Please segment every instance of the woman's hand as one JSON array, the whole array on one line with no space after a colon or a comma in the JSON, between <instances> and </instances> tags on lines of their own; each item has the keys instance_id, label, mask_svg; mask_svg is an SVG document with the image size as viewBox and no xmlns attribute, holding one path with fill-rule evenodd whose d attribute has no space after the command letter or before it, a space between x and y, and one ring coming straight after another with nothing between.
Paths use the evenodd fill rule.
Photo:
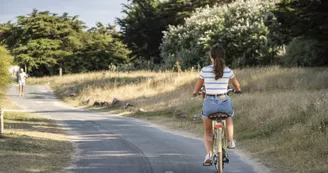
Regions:
<instances>
[{"instance_id":1,"label":"woman's hand","mask_svg":"<svg viewBox=\"0 0 328 173\"><path fill-rule=\"evenodd\" d=\"M193 94L192 95L193 97L197 96L200 90L204 83L204 79L199 78L196 83L194 87Z\"/></svg>"},{"instance_id":2,"label":"woman's hand","mask_svg":"<svg viewBox=\"0 0 328 173\"><path fill-rule=\"evenodd\" d=\"M242 94L242 92L240 88L235 88L234 93L238 94Z\"/></svg>"}]
</instances>

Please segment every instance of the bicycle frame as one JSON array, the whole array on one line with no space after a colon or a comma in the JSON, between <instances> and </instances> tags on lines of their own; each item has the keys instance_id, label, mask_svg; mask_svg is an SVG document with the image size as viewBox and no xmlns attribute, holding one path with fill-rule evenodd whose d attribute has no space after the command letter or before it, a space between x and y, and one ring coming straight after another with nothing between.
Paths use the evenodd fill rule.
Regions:
<instances>
[{"instance_id":1,"label":"bicycle frame","mask_svg":"<svg viewBox=\"0 0 328 173\"><path fill-rule=\"evenodd\" d=\"M221 173L223 172L224 162L228 162L229 161L227 157L226 150L227 152L227 138L225 137L226 131L226 124L225 120L221 118L217 118L212 121L213 135L213 144L212 148L213 152L213 161L214 165L219 173Z\"/></svg>"},{"instance_id":2,"label":"bicycle frame","mask_svg":"<svg viewBox=\"0 0 328 173\"><path fill-rule=\"evenodd\" d=\"M210 165L206 164L202 164L205 166L209 166L214 164L218 172L219 173L223 173L224 163L229 163L228 155L226 151L228 150L228 139L225 134L227 134L226 123L225 118L228 118L228 114L224 113L217 112L210 115L209 116L210 120L211 118L212 120L213 138L212 143L212 151L213 155L212 158L212 162ZM206 94L204 85L199 93L200 94L201 94L204 102L204 100ZM228 89L226 95L230 95L228 94L236 91L233 89ZM241 91L238 91L239 94L241 94Z\"/></svg>"}]
</instances>

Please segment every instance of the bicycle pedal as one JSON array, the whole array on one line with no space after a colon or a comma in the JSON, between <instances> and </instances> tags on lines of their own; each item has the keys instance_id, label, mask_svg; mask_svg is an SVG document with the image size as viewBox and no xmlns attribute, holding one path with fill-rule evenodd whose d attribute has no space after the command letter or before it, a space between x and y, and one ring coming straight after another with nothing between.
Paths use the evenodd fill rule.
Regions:
<instances>
[{"instance_id":1,"label":"bicycle pedal","mask_svg":"<svg viewBox=\"0 0 328 173\"><path fill-rule=\"evenodd\" d=\"M229 159L227 158L226 158L222 161L225 163L229 163Z\"/></svg>"},{"instance_id":2,"label":"bicycle pedal","mask_svg":"<svg viewBox=\"0 0 328 173\"><path fill-rule=\"evenodd\" d=\"M212 166L212 163L203 163L203 166Z\"/></svg>"}]
</instances>

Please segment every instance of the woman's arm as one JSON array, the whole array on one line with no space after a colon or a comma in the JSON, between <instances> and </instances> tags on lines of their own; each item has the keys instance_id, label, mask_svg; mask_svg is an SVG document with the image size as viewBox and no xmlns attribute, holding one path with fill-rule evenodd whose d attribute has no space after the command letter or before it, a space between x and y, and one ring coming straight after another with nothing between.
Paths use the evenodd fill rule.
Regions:
<instances>
[{"instance_id":1,"label":"woman's arm","mask_svg":"<svg viewBox=\"0 0 328 173\"><path fill-rule=\"evenodd\" d=\"M193 94L192 93L193 96L197 95L204 83L204 79L200 78L199 78L196 83L194 87Z\"/></svg>"},{"instance_id":2,"label":"woman's arm","mask_svg":"<svg viewBox=\"0 0 328 173\"><path fill-rule=\"evenodd\" d=\"M236 92L242 91L241 90L240 85L236 77L233 77L231 80L233 87L234 85L235 91Z\"/></svg>"}]
</instances>

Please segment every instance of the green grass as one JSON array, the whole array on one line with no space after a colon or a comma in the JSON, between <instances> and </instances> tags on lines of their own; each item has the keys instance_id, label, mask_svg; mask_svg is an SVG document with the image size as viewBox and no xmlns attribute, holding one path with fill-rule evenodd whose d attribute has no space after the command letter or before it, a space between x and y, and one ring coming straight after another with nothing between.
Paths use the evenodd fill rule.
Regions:
<instances>
[{"instance_id":1,"label":"green grass","mask_svg":"<svg viewBox=\"0 0 328 173\"><path fill-rule=\"evenodd\" d=\"M267 67L265 68L251 68L234 71L241 84L244 94L240 96L235 95L231 96L235 109L234 123L235 127L235 137L240 148L245 149L253 156L259 158L275 172L304 172L319 173L328 172L328 119L327 115L328 101L328 68L291 68ZM131 73L104 72L69 75L62 77L53 77L34 79L29 79L31 83L48 83L54 88L56 93L66 102L72 105L84 108L92 108L92 101L89 105L81 106L81 101L90 96L97 100L104 100L110 102L114 97L120 99L125 103L132 103L135 107L123 110L122 106L111 107L104 109L97 108L98 111L108 111L122 114L122 115L145 119L172 128L190 132L201 138L203 131L202 120L193 121L191 116L201 114L202 102L201 98L191 99L191 95L198 73L190 71L181 73L140 71ZM184 112L188 115L188 119L178 119L174 116L176 112ZM76 93L76 97L70 97L66 94L72 91Z\"/></svg>"}]
</instances>

